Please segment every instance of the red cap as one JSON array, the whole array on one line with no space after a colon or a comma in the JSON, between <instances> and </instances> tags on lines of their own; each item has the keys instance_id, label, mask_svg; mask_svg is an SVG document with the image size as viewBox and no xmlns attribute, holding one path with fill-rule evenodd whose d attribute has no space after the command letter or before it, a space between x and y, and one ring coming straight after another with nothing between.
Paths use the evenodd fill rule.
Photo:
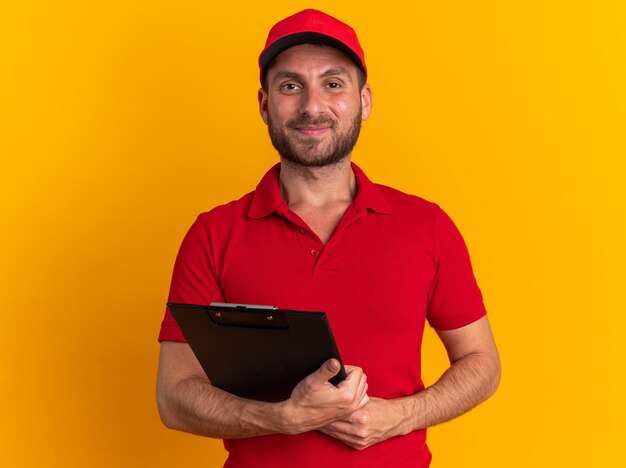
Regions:
<instances>
[{"instance_id":1,"label":"red cap","mask_svg":"<svg viewBox=\"0 0 626 468\"><path fill-rule=\"evenodd\" d=\"M283 51L294 46L304 44L320 44L332 46L340 50L353 60L360 69L368 76L364 58L364 53L359 43L356 33L350 26L323 12L312 9L308 9L299 12L282 20L273 26L269 33L265 47L259 57L260 78L262 83L267 64Z\"/></svg>"}]
</instances>

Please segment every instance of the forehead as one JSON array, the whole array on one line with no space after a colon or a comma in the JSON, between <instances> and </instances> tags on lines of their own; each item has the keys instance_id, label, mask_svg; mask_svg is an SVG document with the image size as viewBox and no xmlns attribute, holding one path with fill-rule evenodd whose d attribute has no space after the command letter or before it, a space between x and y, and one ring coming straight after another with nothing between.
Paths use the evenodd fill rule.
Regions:
<instances>
[{"instance_id":1,"label":"forehead","mask_svg":"<svg viewBox=\"0 0 626 468\"><path fill-rule=\"evenodd\" d=\"M347 55L334 47L314 44L304 44L289 48L282 52L273 60L268 69L268 78L271 79L273 75L280 71L285 71L294 72L305 75L307 74L318 75L331 68L343 68L352 76L356 76L357 66Z\"/></svg>"}]
</instances>

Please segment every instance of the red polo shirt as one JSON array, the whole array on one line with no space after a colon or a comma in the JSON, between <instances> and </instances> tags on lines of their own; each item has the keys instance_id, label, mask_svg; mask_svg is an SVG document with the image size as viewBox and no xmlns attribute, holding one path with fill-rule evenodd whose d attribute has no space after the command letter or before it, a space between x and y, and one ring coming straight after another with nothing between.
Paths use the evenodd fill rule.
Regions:
<instances>
[{"instance_id":1,"label":"red polo shirt","mask_svg":"<svg viewBox=\"0 0 626 468\"><path fill-rule=\"evenodd\" d=\"M358 192L353 204L348 209L325 246L311 229L287 205L279 193L278 177L280 169L279 163L267 173L254 191L237 200L200 215L185 237L176 260L169 297L170 302L205 304L226 302L275 305L280 308L326 312L344 363L362 367L368 378L368 395L388 399L412 395L424 387L420 377L421 344L425 320L437 329L452 329L468 325L486 314L481 294L474 278L467 249L459 232L451 220L437 205L382 185L373 184L357 166L353 164ZM356 451L325 435L314 431L295 436L277 435L225 441L225 448L230 452L226 467L317 467L321 465L343 467L427 467L431 456L425 444L426 431L417 431L403 437L396 437L362 451ZM184 341L183 336L167 310L158 340Z\"/></svg>"}]
</instances>

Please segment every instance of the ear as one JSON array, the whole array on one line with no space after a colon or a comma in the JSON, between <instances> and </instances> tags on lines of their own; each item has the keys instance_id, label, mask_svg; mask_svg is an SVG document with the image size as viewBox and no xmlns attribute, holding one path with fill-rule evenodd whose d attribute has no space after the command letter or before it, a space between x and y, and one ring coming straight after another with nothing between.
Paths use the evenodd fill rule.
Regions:
<instances>
[{"instance_id":1,"label":"ear","mask_svg":"<svg viewBox=\"0 0 626 468\"><path fill-rule=\"evenodd\" d=\"M263 120L266 125L268 124L268 97L266 92L261 88L258 91L258 96L259 108L260 114Z\"/></svg>"},{"instance_id":2,"label":"ear","mask_svg":"<svg viewBox=\"0 0 626 468\"><path fill-rule=\"evenodd\" d=\"M360 93L361 100L362 114L362 120L367 120L371 113L373 104L372 99L372 91L370 86L367 82L363 87Z\"/></svg>"}]
</instances>

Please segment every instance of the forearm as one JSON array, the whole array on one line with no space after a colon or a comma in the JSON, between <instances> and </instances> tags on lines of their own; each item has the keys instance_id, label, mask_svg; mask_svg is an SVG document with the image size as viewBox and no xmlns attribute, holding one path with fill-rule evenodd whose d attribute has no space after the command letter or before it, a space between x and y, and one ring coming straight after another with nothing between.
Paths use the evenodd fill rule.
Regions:
<instances>
[{"instance_id":1,"label":"forearm","mask_svg":"<svg viewBox=\"0 0 626 468\"><path fill-rule=\"evenodd\" d=\"M182 380L168 388L158 392L158 405L163 423L170 428L213 438L238 438L258 436L282 432L290 432L283 417L284 403L268 403L245 399L235 396L213 386L207 380L197 377L191 377Z\"/></svg>"},{"instance_id":2,"label":"forearm","mask_svg":"<svg viewBox=\"0 0 626 468\"><path fill-rule=\"evenodd\" d=\"M164 424L170 428L214 438L245 438L276 433L297 434L322 427L353 412L368 402L366 377L360 368L346 365L347 378L335 386L327 381L340 370L340 363L334 359L328 360L315 372L303 379L294 389L289 399L278 403L270 403L240 398L211 385L205 376L201 376L198 364L187 345L163 343L157 380L157 401L160 415Z\"/></svg>"},{"instance_id":3,"label":"forearm","mask_svg":"<svg viewBox=\"0 0 626 468\"><path fill-rule=\"evenodd\" d=\"M404 422L409 431L426 428L452 419L465 413L491 396L497 388L500 378L500 364L497 355L492 355L477 353L465 356L454 362L435 384L412 396L401 399L407 416Z\"/></svg>"},{"instance_id":4,"label":"forearm","mask_svg":"<svg viewBox=\"0 0 626 468\"><path fill-rule=\"evenodd\" d=\"M372 397L367 405L343 419L322 427L321 431L356 449L363 449L392 437L405 435L413 431L423 429L454 418L464 413L489 397L497 388L500 378L500 362L487 318L483 317L471 324L457 329L437 331L447 351L451 363L450 367L435 384L413 395L401 398L386 400Z\"/></svg>"},{"instance_id":5,"label":"forearm","mask_svg":"<svg viewBox=\"0 0 626 468\"><path fill-rule=\"evenodd\" d=\"M415 430L422 429L446 421L462 414L490 396L494 392L499 380L499 363L496 355L491 357L479 354L470 354L456 361L442 376L436 384L409 397L386 400L378 398L371 398L368 405L353 413L346 419L334 422L322 428L322 432L341 441L350 447L361 450L395 436L405 435Z\"/></svg>"}]
</instances>

